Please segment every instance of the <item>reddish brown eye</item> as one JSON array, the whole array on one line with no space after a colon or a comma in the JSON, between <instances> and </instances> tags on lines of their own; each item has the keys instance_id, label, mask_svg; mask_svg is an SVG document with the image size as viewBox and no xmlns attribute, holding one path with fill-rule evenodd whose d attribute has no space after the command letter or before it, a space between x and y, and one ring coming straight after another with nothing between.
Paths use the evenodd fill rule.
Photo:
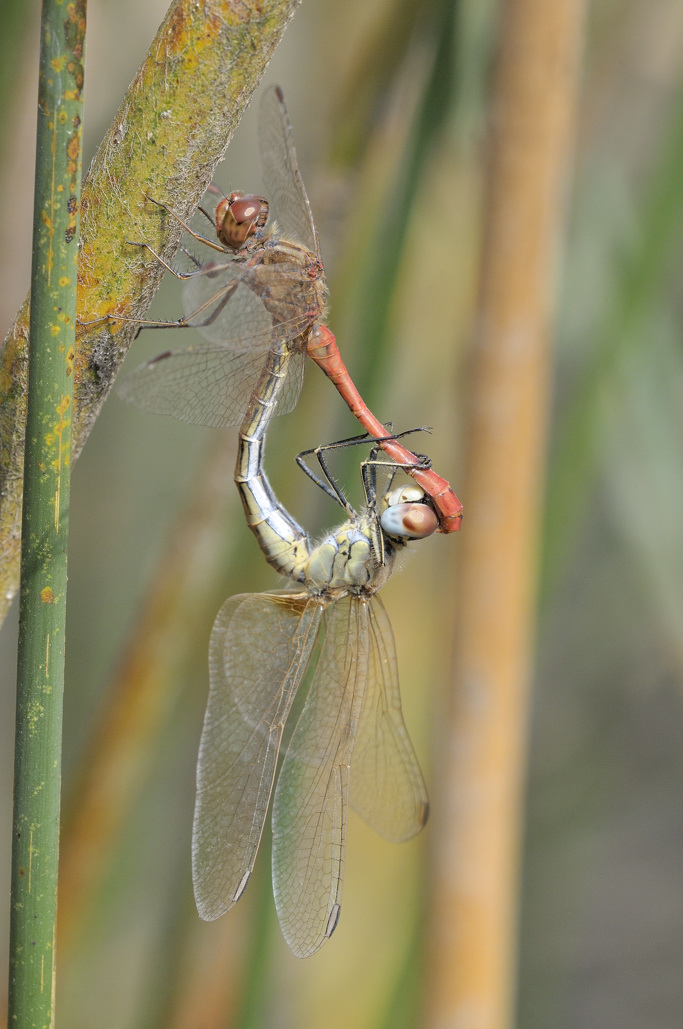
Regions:
<instances>
[{"instance_id":1,"label":"reddish brown eye","mask_svg":"<svg viewBox=\"0 0 683 1029\"><path fill-rule=\"evenodd\" d=\"M438 520L434 511L429 507L424 504L412 504L405 504L406 510L403 520L403 526L410 535L415 538L423 538L434 533L438 526Z\"/></svg>"},{"instance_id":2,"label":"reddish brown eye","mask_svg":"<svg viewBox=\"0 0 683 1029\"><path fill-rule=\"evenodd\" d=\"M253 225L260 213L261 207L261 202L260 198L243 197L234 201L230 208L235 222L239 224L244 224Z\"/></svg>"},{"instance_id":3,"label":"reddish brown eye","mask_svg":"<svg viewBox=\"0 0 683 1029\"><path fill-rule=\"evenodd\" d=\"M401 503L388 507L383 513L380 520L383 529L390 535L402 538L415 539L424 538L434 533L438 526L438 519L433 509L425 503Z\"/></svg>"},{"instance_id":4,"label":"reddish brown eye","mask_svg":"<svg viewBox=\"0 0 683 1029\"><path fill-rule=\"evenodd\" d=\"M216 208L216 229L218 237L225 245L235 249L242 247L254 233L265 226L268 217L269 205L265 198L255 195L243 195L239 193L232 193L229 198L220 201Z\"/></svg>"}]
</instances>

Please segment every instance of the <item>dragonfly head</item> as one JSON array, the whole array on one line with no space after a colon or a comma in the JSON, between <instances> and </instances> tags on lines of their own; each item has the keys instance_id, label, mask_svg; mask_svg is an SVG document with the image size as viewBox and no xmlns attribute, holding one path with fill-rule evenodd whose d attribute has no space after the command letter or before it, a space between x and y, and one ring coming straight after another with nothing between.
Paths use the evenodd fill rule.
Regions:
<instances>
[{"instance_id":1,"label":"dragonfly head","mask_svg":"<svg viewBox=\"0 0 683 1029\"><path fill-rule=\"evenodd\" d=\"M436 513L426 500L424 491L416 486L403 486L386 495L383 500L383 511L380 518L381 527L388 535L406 540L425 538L435 532L439 525Z\"/></svg>"},{"instance_id":2,"label":"dragonfly head","mask_svg":"<svg viewBox=\"0 0 683 1029\"><path fill-rule=\"evenodd\" d=\"M236 250L240 249L253 235L264 227L267 221L269 212L269 203L265 198L255 195L232 192L229 197L222 200L217 204L215 216L217 237L225 245Z\"/></svg>"}]
</instances>

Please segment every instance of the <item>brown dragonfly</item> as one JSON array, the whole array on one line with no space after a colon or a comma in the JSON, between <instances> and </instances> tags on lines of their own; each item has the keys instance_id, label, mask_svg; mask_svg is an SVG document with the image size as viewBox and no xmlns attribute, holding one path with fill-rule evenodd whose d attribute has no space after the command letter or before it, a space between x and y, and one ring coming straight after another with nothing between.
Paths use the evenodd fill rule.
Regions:
<instances>
[{"instance_id":1,"label":"brown dragonfly","mask_svg":"<svg viewBox=\"0 0 683 1029\"><path fill-rule=\"evenodd\" d=\"M184 282L184 317L174 321L138 320L142 328L196 328L205 339L181 350L164 352L134 371L118 390L125 398L148 412L170 415L192 423L220 427L240 424L269 352L285 338L293 354L285 390L271 416L293 410L301 389L307 353L331 380L363 427L396 463L405 467L434 503L441 533L459 530L463 507L448 482L392 437L365 404L345 367L332 332L323 324L327 291L318 235L297 162L289 119L281 89L272 87L265 91L260 107L259 140L263 172L269 198L236 192L218 202L214 217L201 210L215 225L216 239L197 232L166 204L153 201L181 224L189 235L222 256L204 264L184 250L195 266L186 272L172 268L146 243L134 244L146 248L169 271ZM279 221L269 220L271 205Z\"/></svg>"}]
</instances>

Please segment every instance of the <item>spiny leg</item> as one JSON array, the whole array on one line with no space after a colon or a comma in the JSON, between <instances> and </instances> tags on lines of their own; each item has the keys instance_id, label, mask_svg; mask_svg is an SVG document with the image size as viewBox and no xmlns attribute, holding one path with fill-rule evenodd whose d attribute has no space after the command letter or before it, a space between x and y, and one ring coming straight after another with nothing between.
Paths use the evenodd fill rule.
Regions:
<instances>
[{"instance_id":1,"label":"spiny leg","mask_svg":"<svg viewBox=\"0 0 683 1029\"><path fill-rule=\"evenodd\" d=\"M158 329L167 328L171 329L182 328L200 329L212 324L222 312L234 293L239 283L237 279L222 287L205 302L188 315L176 320L152 320L141 318L134 318L122 315L108 314L96 319L85 321L78 321L78 325L86 327L104 321L120 321L126 323L134 323L145 329ZM217 303L214 311L203 321L195 322L191 320L204 312L213 303Z\"/></svg>"},{"instance_id":2,"label":"spiny leg","mask_svg":"<svg viewBox=\"0 0 683 1029\"><path fill-rule=\"evenodd\" d=\"M379 459L378 455L383 449L379 446L373 446L367 459L361 463L361 474L367 506L372 509L376 509L377 497L377 468L388 468L393 471L388 483L393 482L394 477L401 469L408 473L417 470L427 470L431 468L431 459L428 455L416 453L414 463L400 464L393 460ZM385 440L373 440L373 442L381 443L399 437L422 431L431 431L426 427L420 427L405 431Z\"/></svg>"},{"instance_id":3,"label":"spiny leg","mask_svg":"<svg viewBox=\"0 0 683 1029\"><path fill-rule=\"evenodd\" d=\"M171 207L164 203L156 200L147 194L144 194L146 199L165 210L170 215L181 225L186 232L198 241L219 252L226 254L231 252L224 245L193 230L188 223L183 220ZM213 225L213 219L202 210L209 220Z\"/></svg>"},{"instance_id":4,"label":"spiny leg","mask_svg":"<svg viewBox=\"0 0 683 1029\"><path fill-rule=\"evenodd\" d=\"M233 261L217 264L202 264L183 247L179 248L198 266L195 269L187 272L181 272L168 263L147 243L126 239L126 244L148 250L159 264L166 270L170 272L173 276L182 281L192 278L216 274L230 269L235 266Z\"/></svg>"},{"instance_id":5,"label":"spiny leg","mask_svg":"<svg viewBox=\"0 0 683 1029\"><path fill-rule=\"evenodd\" d=\"M324 492L341 506L351 516L356 514L330 471L323 455L325 451L369 443L378 444L392 440L420 431L429 431L425 426L389 435L378 439L367 433L311 448L296 455L296 461L301 470ZM373 446L369 459L361 464L362 470L366 465L395 467L395 462L391 461L382 462L376 459L380 446ZM325 479L321 479L305 462L303 458L315 454ZM429 468L431 461L424 455L415 455L419 460L413 465L407 467ZM390 430L393 425L389 422L387 426ZM365 486L365 474L363 480Z\"/></svg>"}]
</instances>

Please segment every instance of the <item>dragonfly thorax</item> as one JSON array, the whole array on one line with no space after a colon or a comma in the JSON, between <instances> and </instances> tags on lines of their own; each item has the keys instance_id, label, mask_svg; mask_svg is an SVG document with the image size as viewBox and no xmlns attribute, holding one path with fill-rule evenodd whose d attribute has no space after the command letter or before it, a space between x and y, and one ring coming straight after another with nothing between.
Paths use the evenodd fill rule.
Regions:
<instances>
[{"instance_id":1,"label":"dragonfly thorax","mask_svg":"<svg viewBox=\"0 0 683 1029\"><path fill-rule=\"evenodd\" d=\"M280 240L275 245L262 247L250 257L246 263L248 274L244 279L245 284L262 300L264 306L275 322L289 326L298 325L297 335L306 331L323 319L326 302L326 288L320 261L306 249L296 244Z\"/></svg>"},{"instance_id":2,"label":"dragonfly thorax","mask_svg":"<svg viewBox=\"0 0 683 1029\"><path fill-rule=\"evenodd\" d=\"M343 595L347 593L371 595L384 585L392 572L396 547L384 538L376 523L370 525L353 519L329 535L312 552L306 568L306 585L313 591L323 594Z\"/></svg>"}]
</instances>

